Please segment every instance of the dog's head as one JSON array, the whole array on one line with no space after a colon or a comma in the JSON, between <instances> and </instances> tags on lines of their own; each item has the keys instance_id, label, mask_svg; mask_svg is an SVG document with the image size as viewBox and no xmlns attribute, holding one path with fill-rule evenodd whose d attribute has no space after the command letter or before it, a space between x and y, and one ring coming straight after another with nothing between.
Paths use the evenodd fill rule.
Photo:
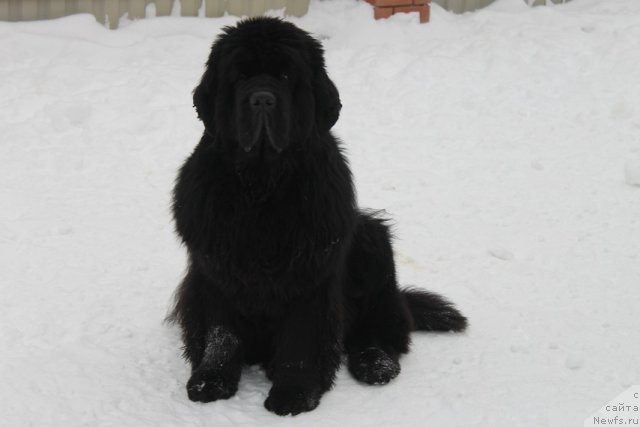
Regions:
<instances>
[{"instance_id":1,"label":"dog's head","mask_svg":"<svg viewBox=\"0 0 640 427\"><path fill-rule=\"evenodd\" d=\"M341 106L338 91L326 73L322 45L307 33L290 23L274 18L255 18L242 21L234 27L226 27L213 44L201 82L194 90L193 99L199 117L204 124L207 133L233 146L239 156L258 156L276 159L280 153L297 144L303 144L314 136L328 132L338 119Z\"/></svg>"}]
</instances>

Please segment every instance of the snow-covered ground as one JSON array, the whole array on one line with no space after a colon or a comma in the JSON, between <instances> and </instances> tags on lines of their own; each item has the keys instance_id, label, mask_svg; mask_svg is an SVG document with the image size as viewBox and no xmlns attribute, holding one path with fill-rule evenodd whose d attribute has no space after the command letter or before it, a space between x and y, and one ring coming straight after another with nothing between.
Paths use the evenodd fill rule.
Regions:
<instances>
[{"instance_id":1,"label":"snow-covered ground","mask_svg":"<svg viewBox=\"0 0 640 427\"><path fill-rule=\"evenodd\" d=\"M563 6L527 8L522 0L501 0L479 12L457 16L434 6L431 24L419 25L416 13L374 22L370 5L352 0L313 1L308 15L291 21L323 38L330 73L340 90L344 107L335 131L345 142L363 207L384 208L395 218L400 281L446 294L470 317L470 331L461 335L415 334L412 353L404 358L402 375L385 388L358 385L343 368L335 386L313 413L281 419L262 408L269 385L259 368L246 369L237 395L231 400L202 405L188 401L184 388L189 372L180 355L179 331L163 323L174 290L185 268L185 255L173 233L169 209L171 185L177 169L203 131L192 108L191 92L201 74L211 41L222 27L237 20L169 17L124 23L118 31L107 30L88 15L35 23L0 23L0 424L8 426L440 426L575 426L630 385L640 383L640 189L640 127L640 0L575 0Z\"/></svg>"}]
</instances>

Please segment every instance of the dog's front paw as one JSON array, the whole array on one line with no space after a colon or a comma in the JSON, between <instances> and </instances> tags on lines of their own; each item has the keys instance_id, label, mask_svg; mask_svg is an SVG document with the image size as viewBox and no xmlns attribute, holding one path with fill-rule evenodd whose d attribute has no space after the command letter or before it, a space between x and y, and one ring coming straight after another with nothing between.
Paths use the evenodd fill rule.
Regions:
<instances>
[{"instance_id":1,"label":"dog's front paw","mask_svg":"<svg viewBox=\"0 0 640 427\"><path fill-rule=\"evenodd\" d=\"M310 389L299 386L274 386L271 389L264 405L268 410L278 415L296 415L302 412L307 412L316 408L319 404L322 393L316 389Z\"/></svg>"},{"instance_id":2,"label":"dog's front paw","mask_svg":"<svg viewBox=\"0 0 640 427\"><path fill-rule=\"evenodd\" d=\"M400 364L384 351L375 347L371 347L359 353L349 355L348 367L353 376L358 380L373 385L380 385L388 383L400 373Z\"/></svg>"},{"instance_id":3,"label":"dog's front paw","mask_svg":"<svg viewBox=\"0 0 640 427\"><path fill-rule=\"evenodd\" d=\"M209 402L221 399L227 399L231 397L236 393L238 386L239 376L232 373L225 373L209 370L196 370L187 383L187 390L189 399L198 402Z\"/></svg>"}]
</instances>

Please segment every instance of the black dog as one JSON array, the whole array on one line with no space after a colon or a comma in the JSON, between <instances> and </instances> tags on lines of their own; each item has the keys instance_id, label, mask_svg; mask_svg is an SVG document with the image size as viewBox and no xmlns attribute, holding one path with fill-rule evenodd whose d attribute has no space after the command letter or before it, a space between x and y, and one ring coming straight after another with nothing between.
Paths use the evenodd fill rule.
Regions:
<instances>
[{"instance_id":1,"label":"black dog","mask_svg":"<svg viewBox=\"0 0 640 427\"><path fill-rule=\"evenodd\" d=\"M331 388L343 353L347 353L349 370L357 380L370 384L385 384L400 373L399 356L409 350L411 330L460 331L466 327L466 318L441 296L417 290L400 290L397 285L389 231L383 220L357 209L350 170L330 129L338 119L341 106L337 89L326 74L321 43L293 25L271 17L244 20L235 27L227 27L212 46L205 73L194 92L194 104L205 128L201 141L181 169L175 186L173 208L177 230L189 251L189 270L177 293L173 318L182 327L185 355L193 369L187 387L190 400L205 402L228 398L236 392L243 364L262 363L273 384L264 406L276 414L296 414L316 408L323 393Z\"/></svg>"}]
</instances>

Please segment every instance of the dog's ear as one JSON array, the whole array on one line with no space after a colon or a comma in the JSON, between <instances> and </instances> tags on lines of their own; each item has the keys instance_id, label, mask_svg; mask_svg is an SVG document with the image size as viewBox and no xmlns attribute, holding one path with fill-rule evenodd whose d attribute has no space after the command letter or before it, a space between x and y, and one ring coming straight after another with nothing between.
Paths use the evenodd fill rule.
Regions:
<instances>
[{"instance_id":1,"label":"dog's ear","mask_svg":"<svg viewBox=\"0 0 640 427\"><path fill-rule=\"evenodd\" d=\"M325 69L324 50L320 42L308 33L306 33L306 46L310 55L310 64L313 71L313 93L315 100L315 119L317 130L321 133L328 132L338 120L340 112L342 106L340 100L339 93L336 87L329 77Z\"/></svg>"},{"instance_id":2,"label":"dog's ear","mask_svg":"<svg viewBox=\"0 0 640 427\"><path fill-rule=\"evenodd\" d=\"M338 120L342 105L340 101L339 93L336 87L327 74L323 66L318 71L314 84L314 89L316 126L321 133L328 132Z\"/></svg>"},{"instance_id":3,"label":"dog's ear","mask_svg":"<svg viewBox=\"0 0 640 427\"><path fill-rule=\"evenodd\" d=\"M206 132L212 136L215 135L214 116L215 112L216 84L217 81L215 69L215 64L210 63L209 61L205 72L202 77L200 84L193 90L193 104L196 110L198 117L204 124Z\"/></svg>"},{"instance_id":4,"label":"dog's ear","mask_svg":"<svg viewBox=\"0 0 640 427\"><path fill-rule=\"evenodd\" d=\"M214 136L217 130L215 124L216 108L218 85L219 75L218 70L221 53L224 43L224 38L229 29L225 28L225 32L216 39L213 44L206 64L206 68L199 84L193 91L193 104L197 112L198 118L203 122L206 131L209 135Z\"/></svg>"}]
</instances>

